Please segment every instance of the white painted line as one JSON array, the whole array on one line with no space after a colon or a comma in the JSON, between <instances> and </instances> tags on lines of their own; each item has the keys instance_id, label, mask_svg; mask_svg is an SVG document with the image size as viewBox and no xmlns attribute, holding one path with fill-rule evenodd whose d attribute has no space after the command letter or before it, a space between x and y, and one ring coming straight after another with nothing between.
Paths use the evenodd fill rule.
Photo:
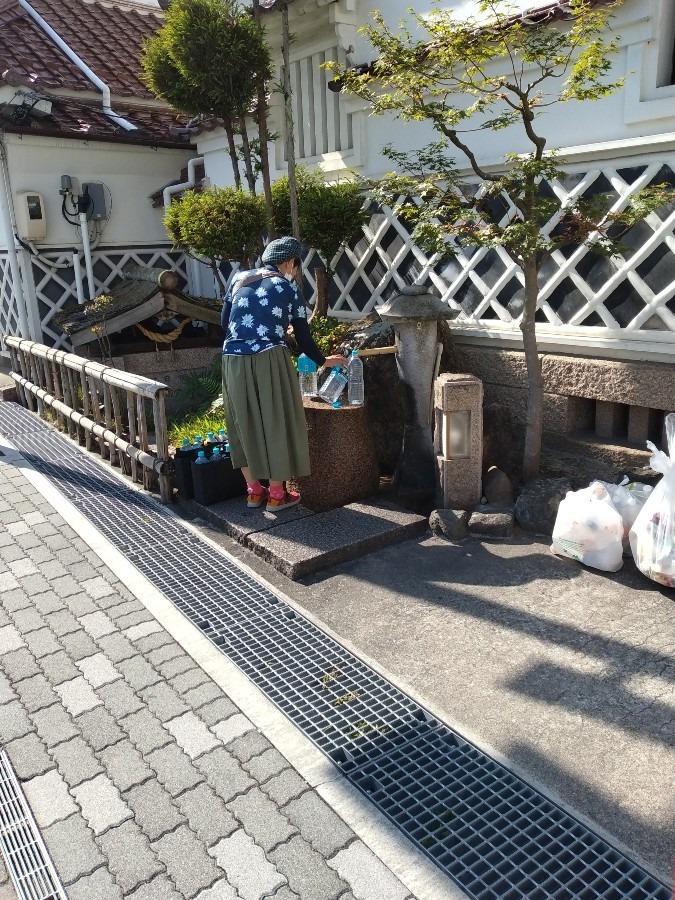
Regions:
<instances>
[{"instance_id":1,"label":"white painted line","mask_svg":"<svg viewBox=\"0 0 675 900\"><path fill-rule=\"evenodd\" d=\"M301 775L418 900L462 900L467 896L423 854L339 772L337 768L271 702L268 698L119 551L83 516L45 476L35 470L6 437L0 434L0 446L5 454L3 461L17 465L29 481L159 622L172 637L219 686ZM270 583L170 510L164 508L182 525L194 532L212 548L309 619L315 621ZM104 467L109 474L113 474L128 487L132 485L113 469ZM332 633L317 621L326 634Z\"/></svg>"}]
</instances>

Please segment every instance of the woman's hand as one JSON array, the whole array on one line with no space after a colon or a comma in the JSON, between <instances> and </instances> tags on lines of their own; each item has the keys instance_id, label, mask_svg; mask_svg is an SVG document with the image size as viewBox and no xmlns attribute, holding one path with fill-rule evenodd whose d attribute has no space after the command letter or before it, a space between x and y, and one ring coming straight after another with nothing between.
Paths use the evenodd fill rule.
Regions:
<instances>
[{"instance_id":1,"label":"woman's hand","mask_svg":"<svg viewBox=\"0 0 675 900\"><path fill-rule=\"evenodd\" d=\"M347 366L348 361L345 357L339 354L335 354L327 357L324 363L324 368L329 368L341 366Z\"/></svg>"}]
</instances>

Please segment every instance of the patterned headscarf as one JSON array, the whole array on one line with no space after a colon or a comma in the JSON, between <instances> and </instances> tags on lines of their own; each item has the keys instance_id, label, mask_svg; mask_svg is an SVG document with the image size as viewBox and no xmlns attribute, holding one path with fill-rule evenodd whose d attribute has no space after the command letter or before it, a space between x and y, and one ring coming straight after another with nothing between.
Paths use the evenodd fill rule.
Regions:
<instances>
[{"instance_id":1,"label":"patterned headscarf","mask_svg":"<svg viewBox=\"0 0 675 900\"><path fill-rule=\"evenodd\" d=\"M302 253L302 247L299 241L291 236L284 236L270 242L265 249L261 258L263 264L277 265L286 261L297 257L301 257Z\"/></svg>"}]
</instances>

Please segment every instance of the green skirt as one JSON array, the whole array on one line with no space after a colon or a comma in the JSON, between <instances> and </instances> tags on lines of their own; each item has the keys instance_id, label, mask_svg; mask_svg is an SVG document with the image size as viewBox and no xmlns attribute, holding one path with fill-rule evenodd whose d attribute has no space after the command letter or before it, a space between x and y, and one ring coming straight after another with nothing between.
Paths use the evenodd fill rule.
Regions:
<instances>
[{"instance_id":1,"label":"green skirt","mask_svg":"<svg viewBox=\"0 0 675 900\"><path fill-rule=\"evenodd\" d=\"M224 354L222 363L224 410L233 468L248 466L253 479L284 481L292 477L303 477L309 475L310 471L307 429L297 375L293 366L289 350L284 345L257 354L236 356Z\"/></svg>"}]
</instances>

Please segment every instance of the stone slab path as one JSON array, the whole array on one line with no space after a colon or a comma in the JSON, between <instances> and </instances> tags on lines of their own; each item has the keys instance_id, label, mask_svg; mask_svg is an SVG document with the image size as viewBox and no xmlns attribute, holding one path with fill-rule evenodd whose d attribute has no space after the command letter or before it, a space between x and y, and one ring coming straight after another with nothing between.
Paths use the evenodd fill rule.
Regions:
<instances>
[{"instance_id":1,"label":"stone slab path","mask_svg":"<svg viewBox=\"0 0 675 900\"><path fill-rule=\"evenodd\" d=\"M70 900L238 900L416 900L414 895L319 794L228 695L159 622L26 477L15 456L0 456L0 745L7 751ZM0 900L13 900L15 893L0 861Z\"/></svg>"}]
</instances>

